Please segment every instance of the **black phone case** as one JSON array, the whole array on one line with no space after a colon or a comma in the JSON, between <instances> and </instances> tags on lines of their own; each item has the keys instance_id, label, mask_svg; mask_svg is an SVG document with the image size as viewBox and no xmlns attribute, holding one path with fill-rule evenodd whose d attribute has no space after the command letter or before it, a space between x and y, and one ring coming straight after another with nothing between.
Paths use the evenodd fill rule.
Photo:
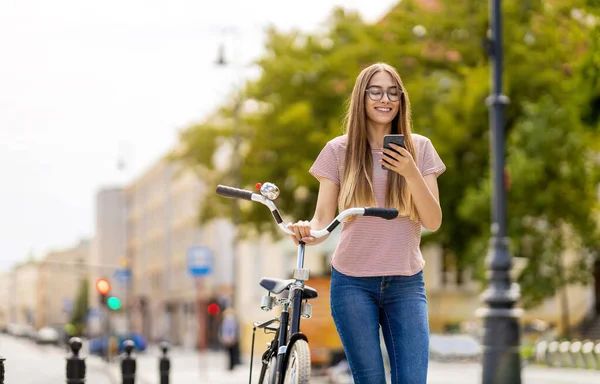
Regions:
<instances>
[{"instance_id":1,"label":"black phone case","mask_svg":"<svg viewBox=\"0 0 600 384\"><path fill-rule=\"evenodd\" d=\"M384 137L384 141L383 148L393 149L389 145L390 143L398 145L404 148L405 148L404 143L404 135L400 134L395 134L397 135L385 135ZM382 165L382 169L387 169L383 163Z\"/></svg>"}]
</instances>

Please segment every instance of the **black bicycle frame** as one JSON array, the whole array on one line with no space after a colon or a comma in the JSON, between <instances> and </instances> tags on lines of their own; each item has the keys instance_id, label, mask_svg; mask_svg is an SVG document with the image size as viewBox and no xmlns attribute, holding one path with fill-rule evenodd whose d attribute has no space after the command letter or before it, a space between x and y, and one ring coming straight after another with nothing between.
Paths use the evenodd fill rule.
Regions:
<instances>
[{"instance_id":1,"label":"black bicycle frame","mask_svg":"<svg viewBox=\"0 0 600 384\"><path fill-rule=\"evenodd\" d=\"M285 305L281 313L281 318L277 354L276 367L273 384L283 384L284 382L287 360L286 356L290 346L287 344L294 334L300 333L301 307L305 282L298 279L290 289L289 294L289 303ZM300 240L298 247L297 268L302 270L304 263L305 243ZM291 308L291 323L288 334L287 330L290 320L290 306Z\"/></svg>"},{"instance_id":2,"label":"black bicycle frame","mask_svg":"<svg viewBox=\"0 0 600 384\"><path fill-rule=\"evenodd\" d=\"M278 342L277 346L272 345L266 353L270 355L275 350L277 354L276 372L273 376L277 380L272 380L271 384L283 384L288 356L288 349L299 339L308 340L300 331L300 322L302 314L302 302L304 294L305 281L309 279L309 271L304 269L305 242L299 241L298 248L297 266L294 272L294 282L290 288L288 298L283 305L284 307L281 313L279 333L273 340ZM294 234L284 225L281 215L273 202L279 195L279 190L273 183L266 183L260 187L261 195L249 191L223 185L218 185L216 191L218 195L228 198L241 199L258 202L268 207L281 230L290 235ZM310 233L319 238L330 234L347 217L353 215L375 216L388 220L396 219L399 210L391 208L374 208L370 207L360 208L356 207L347 209L339 213L326 228ZM290 306L291 308L291 325L287 327L290 321ZM250 380L253 378L250 370ZM264 322L261 327L267 326Z\"/></svg>"},{"instance_id":3,"label":"black bicycle frame","mask_svg":"<svg viewBox=\"0 0 600 384\"><path fill-rule=\"evenodd\" d=\"M292 314L290 332L290 337L295 334L300 332L301 306L303 297L304 287L304 281L297 280L295 284L290 289L290 299L292 310ZM304 265L305 243L300 240L298 247L297 265L297 269L303 269Z\"/></svg>"}]
</instances>

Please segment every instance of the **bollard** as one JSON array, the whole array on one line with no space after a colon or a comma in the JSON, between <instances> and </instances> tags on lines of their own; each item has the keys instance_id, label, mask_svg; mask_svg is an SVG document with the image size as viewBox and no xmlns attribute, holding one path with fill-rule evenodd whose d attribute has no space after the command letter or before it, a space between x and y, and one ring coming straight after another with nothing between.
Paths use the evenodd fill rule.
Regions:
<instances>
[{"instance_id":1,"label":"bollard","mask_svg":"<svg viewBox=\"0 0 600 384\"><path fill-rule=\"evenodd\" d=\"M535 362L539 364L543 363L547 363L548 345L547 341L543 340L542 340L535 345Z\"/></svg>"},{"instance_id":2,"label":"bollard","mask_svg":"<svg viewBox=\"0 0 600 384\"><path fill-rule=\"evenodd\" d=\"M590 341L591 340L587 340L583 342L582 350L582 354L584 358L585 363L585 367L588 369L597 369L598 367L596 359L594 355L594 342Z\"/></svg>"},{"instance_id":3,"label":"bollard","mask_svg":"<svg viewBox=\"0 0 600 384\"><path fill-rule=\"evenodd\" d=\"M597 365L596 366L596 367L600 367L600 342L598 342L594 347L593 352L595 361Z\"/></svg>"},{"instance_id":4,"label":"bollard","mask_svg":"<svg viewBox=\"0 0 600 384\"><path fill-rule=\"evenodd\" d=\"M574 365L572 357L569 353L571 342L567 340L565 340L561 342L560 341L559 346L560 366L563 367L568 368L572 368Z\"/></svg>"},{"instance_id":5,"label":"bollard","mask_svg":"<svg viewBox=\"0 0 600 384\"><path fill-rule=\"evenodd\" d=\"M582 352L583 342L579 340L575 340L571 345L569 349L569 350L573 364L574 369L575 368L585 368L586 364L585 359Z\"/></svg>"},{"instance_id":6,"label":"bollard","mask_svg":"<svg viewBox=\"0 0 600 384\"><path fill-rule=\"evenodd\" d=\"M127 340L123 342L125 351L122 356L121 359L122 384L135 384L136 361L134 356L132 356L132 352L134 349L135 343L131 340Z\"/></svg>"},{"instance_id":7,"label":"bollard","mask_svg":"<svg viewBox=\"0 0 600 384\"><path fill-rule=\"evenodd\" d=\"M558 349L559 345L558 341L552 341L548 344L547 355L546 353L547 362L548 366L554 367L555 366L559 366L559 362Z\"/></svg>"},{"instance_id":8,"label":"bollard","mask_svg":"<svg viewBox=\"0 0 600 384\"><path fill-rule=\"evenodd\" d=\"M162 357L160 357L159 362L159 373L160 381L159 379L160 384L169 384L169 378L170 370L171 366L170 361L167 355L169 345L168 341L160 343L160 347L163 353Z\"/></svg>"},{"instance_id":9,"label":"bollard","mask_svg":"<svg viewBox=\"0 0 600 384\"><path fill-rule=\"evenodd\" d=\"M80 351L82 347L82 343L81 339L76 337L72 337L69 341L69 345L72 353L67 359L66 370L66 384L85 384L85 375L86 371L85 358L81 358L79 355L79 351Z\"/></svg>"},{"instance_id":10,"label":"bollard","mask_svg":"<svg viewBox=\"0 0 600 384\"><path fill-rule=\"evenodd\" d=\"M0 358L0 384L4 384L4 380L5 372L4 364L5 358L1 357Z\"/></svg>"}]
</instances>

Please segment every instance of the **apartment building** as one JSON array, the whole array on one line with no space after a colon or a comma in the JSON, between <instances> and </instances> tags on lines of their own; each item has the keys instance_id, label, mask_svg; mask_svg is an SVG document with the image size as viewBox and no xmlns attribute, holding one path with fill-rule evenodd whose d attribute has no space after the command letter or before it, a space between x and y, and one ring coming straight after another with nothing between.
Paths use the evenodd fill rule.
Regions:
<instances>
[{"instance_id":1,"label":"apartment building","mask_svg":"<svg viewBox=\"0 0 600 384\"><path fill-rule=\"evenodd\" d=\"M1 274L0 275L0 330L5 330L9 324L13 321L11 318L11 306L13 299L11 296L13 277L14 276L13 272L6 272Z\"/></svg>"},{"instance_id":2,"label":"apartment building","mask_svg":"<svg viewBox=\"0 0 600 384\"><path fill-rule=\"evenodd\" d=\"M49 252L39 264L39 274L36 325L37 328L50 325L63 325L68 323L81 287L82 283L86 281L88 274L88 266L90 258L91 244L90 240L84 239L74 246L63 250Z\"/></svg>"},{"instance_id":3,"label":"apartment building","mask_svg":"<svg viewBox=\"0 0 600 384\"><path fill-rule=\"evenodd\" d=\"M88 324L91 335L103 333L105 324L110 323L112 329L118 332L125 332L128 327L127 311L108 312L103 310L95 286L96 281L101 278L107 279L111 285L111 291L109 295L118 297L121 301L124 308L130 303L130 288L131 282L118 278L116 272L127 267L129 263L126 252L126 200L123 186L115 186L103 188L97 192L96 200L95 236L91 243L89 258L89 294L90 314Z\"/></svg>"},{"instance_id":4,"label":"apartment building","mask_svg":"<svg viewBox=\"0 0 600 384\"><path fill-rule=\"evenodd\" d=\"M196 175L178 165L161 159L129 186L125 191L127 210L127 252L133 270L131 325L133 329L139 331L151 340L167 339L173 343L190 347L207 344L215 333L207 331L208 321L203 306L210 300L220 299L231 285L232 235L231 227L227 222L218 220L202 228L198 223L198 212L203 194L208 192ZM188 271L187 254L190 247L207 247L212 254L213 265L210 275L196 280Z\"/></svg>"},{"instance_id":5,"label":"apartment building","mask_svg":"<svg viewBox=\"0 0 600 384\"><path fill-rule=\"evenodd\" d=\"M38 295L39 273L39 262L34 260L30 260L16 267L13 275L14 279L11 288L10 294L13 300L11 317L16 324L24 325L32 327L36 326Z\"/></svg>"}]
</instances>

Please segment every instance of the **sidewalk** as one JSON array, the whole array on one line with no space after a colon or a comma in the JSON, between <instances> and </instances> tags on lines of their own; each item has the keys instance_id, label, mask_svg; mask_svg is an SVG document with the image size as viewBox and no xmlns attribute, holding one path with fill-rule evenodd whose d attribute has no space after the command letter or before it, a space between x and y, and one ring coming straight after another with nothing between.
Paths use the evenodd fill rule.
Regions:
<instances>
[{"instance_id":1,"label":"sidewalk","mask_svg":"<svg viewBox=\"0 0 600 384\"><path fill-rule=\"evenodd\" d=\"M225 352L213 351L208 351L201 353L176 348L168 354L171 360L170 384L186 384L190 383L207 384L233 384L248 383L249 373L249 357L245 359L243 364L232 371L226 370L227 362ZM600 384L600 371L576 369L551 368L540 366L528 366L522 369L522 383L527 384ZM481 365L476 363L446 363L430 362L430 366L427 384L481 384ZM155 347L151 347L147 352L137 355L136 384L159 384L159 359L161 352ZM90 357L88 362L95 365L99 364L105 368L113 384L121 384L120 362L107 364L96 357ZM260 372L260 357L255 355L254 362L252 383L257 383ZM326 377L315 377L310 380L314 384L324 384L329 383Z\"/></svg>"},{"instance_id":2,"label":"sidewalk","mask_svg":"<svg viewBox=\"0 0 600 384\"><path fill-rule=\"evenodd\" d=\"M542 366L537 366L531 365L523 368L521 377L523 384L596 384L600 383L600 371L596 371L580 369L553 368ZM481 384L481 365L476 363L444 363L430 362L428 378L428 384Z\"/></svg>"},{"instance_id":3,"label":"sidewalk","mask_svg":"<svg viewBox=\"0 0 600 384\"><path fill-rule=\"evenodd\" d=\"M170 384L199 383L208 383L231 384L247 383L249 378L249 358L231 372L226 369L228 362L225 352L213 351L198 352L179 349L175 349L168 352L171 363ZM143 353L136 355L137 366L136 373L136 383L143 384L159 384L159 358L163 353L153 346ZM105 367L113 383L121 383L120 363L116 362L106 364L98 359ZM255 355L252 374L253 382L257 382L260 372L260 357Z\"/></svg>"}]
</instances>

